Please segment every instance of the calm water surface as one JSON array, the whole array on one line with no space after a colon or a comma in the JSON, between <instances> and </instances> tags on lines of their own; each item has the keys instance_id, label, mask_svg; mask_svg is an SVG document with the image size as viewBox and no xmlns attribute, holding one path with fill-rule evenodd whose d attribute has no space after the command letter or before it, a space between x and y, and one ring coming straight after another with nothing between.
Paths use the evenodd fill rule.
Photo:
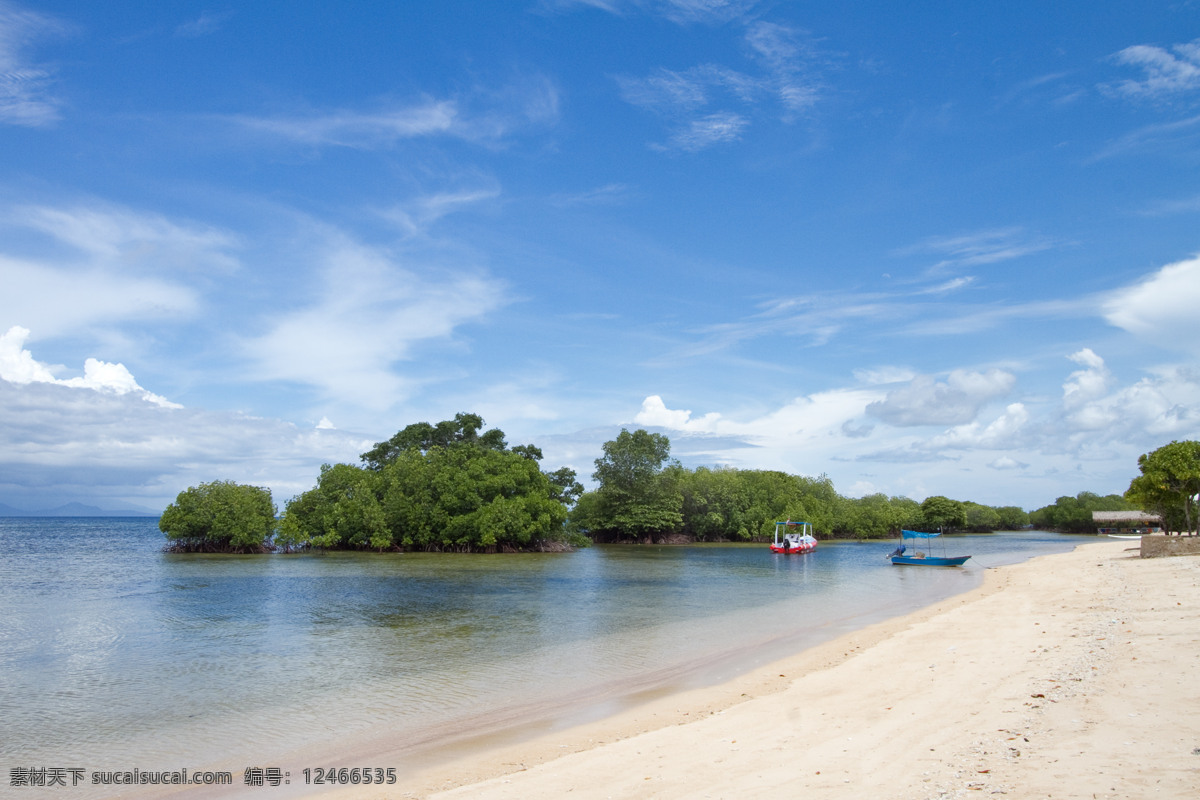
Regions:
<instances>
[{"instance_id":1,"label":"calm water surface","mask_svg":"<svg viewBox=\"0 0 1200 800\"><path fill-rule=\"evenodd\" d=\"M163 538L154 519L8 519L0 524L0 767L73 765L96 769L271 765L302 751L331 753L341 741L387 734L392 745L470 730L481 718L600 709L641 690L682 688L717 681L844 632L975 587L985 567L1072 548L1080 539L1039 532L949 538L948 549L974 556L965 569L893 568L884 557L895 543L823 542L812 555L777 556L764 546L596 547L565 554L476 555L339 553L260 556L173 555L161 552Z\"/></svg>"}]
</instances>

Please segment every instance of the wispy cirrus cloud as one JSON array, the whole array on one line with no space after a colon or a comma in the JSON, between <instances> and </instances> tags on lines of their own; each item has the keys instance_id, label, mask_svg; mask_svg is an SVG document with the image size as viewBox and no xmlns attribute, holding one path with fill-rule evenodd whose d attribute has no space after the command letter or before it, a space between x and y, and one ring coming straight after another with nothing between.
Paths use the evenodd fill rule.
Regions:
<instances>
[{"instance_id":1,"label":"wispy cirrus cloud","mask_svg":"<svg viewBox=\"0 0 1200 800\"><path fill-rule=\"evenodd\" d=\"M175 30L175 35L182 38L198 38L212 34L220 30L226 21L234 16L234 11L228 11L217 13L205 11L196 18L177 26Z\"/></svg>"},{"instance_id":2,"label":"wispy cirrus cloud","mask_svg":"<svg viewBox=\"0 0 1200 800\"><path fill-rule=\"evenodd\" d=\"M895 251L893 255L904 256L930 254L943 257L929 267L930 274L940 274L952 269L992 264L1015 259L1058 247L1060 243L1046 237L1030 236L1021 228L1012 227L986 230L960 235L930 237L918 243Z\"/></svg>"},{"instance_id":3,"label":"wispy cirrus cloud","mask_svg":"<svg viewBox=\"0 0 1200 800\"><path fill-rule=\"evenodd\" d=\"M1118 156L1155 150L1167 150L1180 147L1190 150L1195 147L1195 141L1200 135L1200 115L1195 115L1190 117L1165 123L1157 123L1136 129L1112 141L1092 156L1088 161L1094 163Z\"/></svg>"},{"instance_id":4,"label":"wispy cirrus cloud","mask_svg":"<svg viewBox=\"0 0 1200 800\"><path fill-rule=\"evenodd\" d=\"M54 76L50 69L31 60L27 55L36 43L48 37L65 35L69 30L69 26L51 17L24 9L0 0L0 123L31 127L45 127L60 119L60 100L50 92Z\"/></svg>"},{"instance_id":5,"label":"wispy cirrus cloud","mask_svg":"<svg viewBox=\"0 0 1200 800\"><path fill-rule=\"evenodd\" d=\"M1114 94L1137 99L1161 99L1176 94L1200 90L1200 38L1187 43L1171 45L1169 49L1154 45L1135 45L1121 50L1111 58L1119 64L1140 68L1143 73L1142 79L1126 79L1115 83L1102 85L1102 90Z\"/></svg>"},{"instance_id":6,"label":"wispy cirrus cloud","mask_svg":"<svg viewBox=\"0 0 1200 800\"><path fill-rule=\"evenodd\" d=\"M316 272L310 302L270 312L263 318L264 333L241 337L243 355L254 365L251 374L255 380L288 382L316 388L325 396L352 408L386 410L409 397L419 380L403 375L395 366L410 357L417 344L447 339L462 325L478 320L508 302L504 284L484 274L465 270L452 274L429 275L405 266L389 253L358 242L336 231L325 231L311 267Z\"/></svg>"},{"instance_id":7,"label":"wispy cirrus cloud","mask_svg":"<svg viewBox=\"0 0 1200 800\"><path fill-rule=\"evenodd\" d=\"M407 104L382 104L374 110L350 109L319 110L266 116L250 115L230 115L219 118L242 129L268 138L288 140L307 145L375 149L389 147L406 140L445 136L483 144L498 143L522 129L543 127L555 123L559 114L558 90L550 79L535 76L495 89L479 88L462 96L441 99L427 98Z\"/></svg>"},{"instance_id":8,"label":"wispy cirrus cloud","mask_svg":"<svg viewBox=\"0 0 1200 800\"><path fill-rule=\"evenodd\" d=\"M191 319L200 309L200 283L215 276L231 274L240 268L237 252L240 246L235 236L215 228L170 220L160 215L102 203L77 202L69 205L24 205L0 209L0 230L6 235L0 250L0 327L21 325L43 336L58 336L93 328L125 325L137 320Z\"/></svg>"},{"instance_id":9,"label":"wispy cirrus cloud","mask_svg":"<svg viewBox=\"0 0 1200 800\"><path fill-rule=\"evenodd\" d=\"M473 208L501 197L501 188L493 181L486 181L462 189L450 189L416 197L380 212L381 216L395 223L409 236L423 235L437 222L447 216L466 209Z\"/></svg>"},{"instance_id":10,"label":"wispy cirrus cloud","mask_svg":"<svg viewBox=\"0 0 1200 800\"><path fill-rule=\"evenodd\" d=\"M542 0L541 7L553 10L568 10L579 7L595 8L615 14L625 14L637 11L665 18L678 24L721 24L743 18L760 4L760 0Z\"/></svg>"},{"instance_id":11,"label":"wispy cirrus cloud","mask_svg":"<svg viewBox=\"0 0 1200 800\"><path fill-rule=\"evenodd\" d=\"M653 148L668 151L698 152L714 145L739 140L754 118L774 109L785 123L794 122L800 112L810 109L819 99L822 83L814 66L816 49L809 34L800 29L776 23L753 21L747 25L742 41L753 64L746 69L736 69L718 64L702 64L683 70L659 69L643 77L619 76L617 80L622 97L627 102L661 116L668 123L669 133L666 144L653 144Z\"/></svg>"}]
</instances>

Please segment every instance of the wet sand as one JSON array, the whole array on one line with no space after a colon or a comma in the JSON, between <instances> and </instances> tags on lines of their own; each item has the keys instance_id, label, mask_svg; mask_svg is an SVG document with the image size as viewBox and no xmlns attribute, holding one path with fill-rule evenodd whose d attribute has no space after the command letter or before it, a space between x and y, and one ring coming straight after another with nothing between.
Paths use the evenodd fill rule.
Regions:
<instances>
[{"instance_id":1,"label":"wet sand","mask_svg":"<svg viewBox=\"0 0 1200 800\"><path fill-rule=\"evenodd\" d=\"M395 786L334 789L329 798L629 798L950 798L1000 794L1023 798L1192 798L1200 796L1200 557L1139 559L1130 542L1098 539L1069 552L988 571L982 588L834 640L715 687L662 697L601 720L540 735L527 730L516 744L502 735L473 743L460 757L401 774Z\"/></svg>"}]
</instances>

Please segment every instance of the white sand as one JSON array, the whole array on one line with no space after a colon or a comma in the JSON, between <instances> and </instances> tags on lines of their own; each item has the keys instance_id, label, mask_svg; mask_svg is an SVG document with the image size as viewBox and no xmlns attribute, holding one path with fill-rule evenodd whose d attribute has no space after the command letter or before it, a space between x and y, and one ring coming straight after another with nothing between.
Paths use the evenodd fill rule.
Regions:
<instances>
[{"instance_id":1,"label":"white sand","mask_svg":"<svg viewBox=\"0 0 1200 800\"><path fill-rule=\"evenodd\" d=\"M607 719L400 777L398 786L345 788L330 797L511 798L947 798L1002 794L1018 798L1200 798L1200 558L1138 559L1128 543L1101 539L1070 552L988 572L983 588L847 636L718 687L672 696Z\"/></svg>"}]
</instances>

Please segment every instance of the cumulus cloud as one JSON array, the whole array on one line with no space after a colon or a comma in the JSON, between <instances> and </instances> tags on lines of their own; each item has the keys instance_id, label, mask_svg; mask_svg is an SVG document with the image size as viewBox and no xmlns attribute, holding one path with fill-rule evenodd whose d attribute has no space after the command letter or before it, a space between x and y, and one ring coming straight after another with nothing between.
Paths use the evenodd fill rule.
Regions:
<instances>
[{"instance_id":1,"label":"cumulus cloud","mask_svg":"<svg viewBox=\"0 0 1200 800\"><path fill-rule=\"evenodd\" d=\"M978 449L1008 449L1024 444L1021 440L1024 430L1030 420L1030 416L1024 404L1020 402L1009 404L1002 415L987 425L982 425L977 422L956 426L944 433L931 439L928 444L929 448Z\"/></svg>"},{"instance_id":2,"label":"cumulus cloud","mask_svg":"<svg viewBox=\"0 0 1200 800\"><path fill-rule=\"evenodd\" d=\"M894 426L954 425L973 422L983 405L1010 392L1016 381L1015 376L1007 371L993 369L983 373L958 369L950 373L946 381L940 382L927 375L919 376L906 385L892 390L884 400L867 405L866 412Z\"/></svg>"},{"instance_id":3,"label":"cumulus cloud","mask_svg":"<svg viewBox=\"0 0 1200 800\"><path fill-rule=\"evenodd\" d=\"M278 504L314 485L322 463L352 462L373 443L368 437L332 430L299 430L292 424L240 414L165 406L146 401L135 392L84 391L60 382L16 383L0 379L0 414L6 422L0 428L0 474L8 476L3 487L6 502L29 509L48 507L74 499L106 507L129 503L160 510L183 489L201 482L226 479L271 488Z\"/></svg>"},{"instance_id":4,"label":"cumulus cloud","mask_svg":"<svg viewBox=\"0 0 1200 800\"><path fill-rule=\"evenodd\" d=\"M1170 369L1161 371L1159 375L1144 378L1132 386L1120 387L1102 358L1088 348L1069 357L1084 368L1072 372L1064 384L1062 405L1064 421L1069 433L1091 435L1102 432L1109 438L1118 438L1132 431L1142 431L1158 436L1193 435L1200 422L1200 403L1195 400L1200 394L1200 386L1194 377L1184 370Z\"/></svg>"},{"instance_id":5,"label":"cumulus cloud","mask_svg":"<svg viewBox=\"0 0 1200 800\"><path fill-rule=\"evenodd\" d=\"M1200 354L1200 337L1187 333L1194 329L1197 310L1200 306L1200 255L1164 267L1146 279L1134 285L1120 289L1102 299L1104 318L1111 324L1161 347L1184 350L1193 354Z\"/></svg>"},{"instance_id":6,"label":"cumulus cloud","mask_svg":"<svg viewBox=\"0 0 1200 800\"><path fill-rule=\"evenodd\" d=\"M0 0L0 123L31 127L43 127L58 121L60 102L50 91L53 80L51 70L28 60L27 53L37 42L49 36L62 35L67 31L66 26L50 17L22 9L13 4Z\"/></svg>"},{"instance_id":7,"label":"cumulus cloud","mask_svg":"<svg viewBox=\"0 0 1200 800\"><path fill-rule=\"evenodd\" d=\"M183 407L142 388L123 364L105 362L89 357L85 362L83 376L59 380L50 367L35 360L31 352L24 347L31 331L15 325L0 337L0 379L17 384L48 383L75 388L87 389L104 394L136 396L149 403L166 408L181 408Z\"/></svg>"},{"instance_id":8,"label":"cumulus cloud","mask_svg":"<svg viewBox=\"0 0 1200 800\"><path fill-rule=\"evenodd\" d=\"M665 428L675 430L698 432L715 432L717 423L720 419L720 414L714 412L693 420L691 410L672 410L667 408L659 395L653 395L644 399L640 412L635 416L635 421L640 425Z\"/></svg>"}]
</instances>

